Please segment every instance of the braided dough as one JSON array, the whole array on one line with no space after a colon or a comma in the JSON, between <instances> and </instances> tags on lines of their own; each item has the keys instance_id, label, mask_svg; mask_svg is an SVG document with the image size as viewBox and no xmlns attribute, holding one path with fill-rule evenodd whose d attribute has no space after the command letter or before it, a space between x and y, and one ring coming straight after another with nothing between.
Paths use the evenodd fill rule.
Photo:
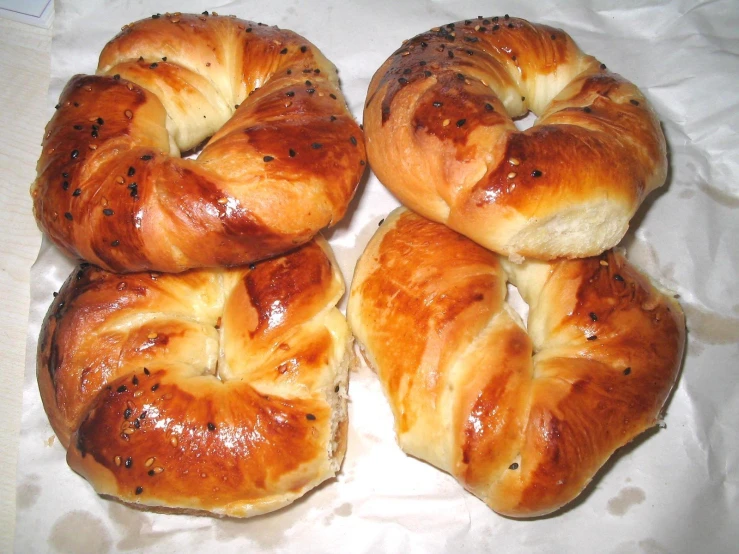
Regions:
<instances>
[{"instance_id":1,"label":"braided dough","mask_svg":"<svg viewBox=\"0 0 739 554\"><path fill-rule=\"evenodd\" d=\"M53 242L67 253L116 272L151 270L175 272L189 268L239 265L281 253L310 240L320 229L341 220L366 165L362 132L347 109L333 65L308 41L292 32L229 17L168 14L127 25L102 51L96 76L76 75L64 89L55 115L49 122L32 194L37 221ZM196 160L180 159L180 152L192 150L210 136L210 140Z\"/></svg>"},{"instance_id":2,"label":"braided dough","mask_svg":"<svg viewBox=\"0 0 739 554\"><path fill-rule=\"evenodd\" d=\"M654 425L679 372L685 338L684 316L677 302L659 291L618 253L612 251L587 259L511 264L446 227L401 209L391 214L370 242L355 270L348 308L349 324L371 367L376 370L394 414L397 439L403 450L452 474L468 489L497 512L514 517L530 517L552 512L577 496L614 451ZM515 284L529 307L527 329L505 301L507 280Z\"/></svg>"},{"instance_id":3,"label":"braided dough","mask_svg":"<svg viewBox=\"0 0 739 554\"><path fill-rule=\"evenodd\" d=\"M637 87L610 71L595 58L582 53L568 35L560 30L507 17L457 22L425 32L404 43L377 71L369 87L364 119L368 153L372 170L403 204L426 217L445 224L491 250L510 256L546 259L594 256L617 244L628 228L628 223L645 196L665 181L667 166L665 140L656 117ZM530 110L539 116L533 128L519 132L511 118L523 117Z\"/></svg>"},{"instance_id":4,"label":"braided dough","mask_svg":"<svg viewBox=\"0 0 739 554\"><path fill-rule=\"evenodd\" d=\"M194 270L177 275L141 273L117 275L87 265L72 274L53 303L43 325L39 345L37 373L43 404L54 430L67 451L68 464L90 482L98 493L141 505L240 517L246 517L278 509L337 473L343 459L346 441L346 392L348 368L353 359L349 326L335 306L344 291L343 281L327 244L319 238L288 255L249 267L227 270Z\"/></svg>"}]
</instances>

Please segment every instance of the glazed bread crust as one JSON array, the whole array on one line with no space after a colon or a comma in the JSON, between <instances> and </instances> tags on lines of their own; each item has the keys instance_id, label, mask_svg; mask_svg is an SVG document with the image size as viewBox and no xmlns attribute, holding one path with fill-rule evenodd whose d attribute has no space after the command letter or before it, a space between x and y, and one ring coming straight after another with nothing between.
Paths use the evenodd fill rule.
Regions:
<instances>
[{"instance_id":1,"label":"glazed bread crust","mask_svg":"<svg viewBox=\"0 0 739 554\"><path fill-rule=\"evenodd\" d=\"M79 267L62 287L44 322L39 343L37 374L43 404L53 428L67 452L68 465L87 479L98 493L142 506L238 517L247 517L278 509L338 473L346 447L346 393L348 369L353 359L350 329L335 305L344 292L343 281L327 244L320 237L289 254L248 267L218 270L191 270L177 275L148 273L113 274L90 265Z\"/></svg>"},{"instance_id":2,"label":"glazed bread crust","mask_svg":"<svg viewBox=\"0 0 739 554\"><path fill-rule=\"evenodd\" d=\"M515 258L545 259L594 256L617 244L627 230L629 221L646 195L665 181L667 164L665 140L656 116L637 87L609 70L593 57L583 54L570 37L561 30L515 18L498 18L467 20L433 29L406 41L376 72L370 85L363 117L370 165L382 183L394 193L403 204L426 217L445 224L491 250ZM511 119L522 117L530 110L539 117L533 127L519 132Z\"/></svg>"},{"instance_id":3,"label":"glazed bread crust","mask_svg":"<svg viewBox=\"0 0 739 554\"><path fill-rule=\"evenodd\" d=\"M76 75L63 90L56 113L48 125L32 191L35 215L43 231L66 253L115 272L151 270L174 272L197 267L236 266L279 254L310 240L322 228L341 220L366 165L362 132L350 114L341 93L335 67L311 43L295 33L229 17L168 14L127 25L101 52L97 75ZM211 137L196 159L183 159L179 155L195 149Z\"/></svg>"},{"instance_id":4,"label":"glazed bread crust","mask_svg":"<svg viewBox=\"0 0 739 554\"><path fill-rule=\"evenodd\" d=\"M387 218L367 247L356 268L348 306L349 324L369 364L377 373L394 414L397 440L403 450L454 475L462 485L499 513L514 517L531 517L551 513L577 497L614 451L656 424L679 371L685 339L685 319L677 301L659 291L618 252L609 251L595 258L512 264L444 226L401 209ZM507 280L514 284L530 307L527 326L505 302Z\"/></svg>"}]
</instances>

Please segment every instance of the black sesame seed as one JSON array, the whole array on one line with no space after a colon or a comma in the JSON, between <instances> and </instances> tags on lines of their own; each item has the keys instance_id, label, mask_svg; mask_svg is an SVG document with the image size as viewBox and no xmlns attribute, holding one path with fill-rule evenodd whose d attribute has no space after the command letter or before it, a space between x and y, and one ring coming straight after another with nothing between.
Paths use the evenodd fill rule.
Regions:
<instances>
[{"instance_id":1,"label":"black sesame seed","mask_svg":"<svg viewBox=\"0 0 739 554\"><path fill-rule=\"evenodd\" d=\"M57 110L61 107L60 104L56 104L55 107L56 111Z\"/></svg>"},{"instance_id":2,"label":"black sesame seed","mask_svg":"<svg viewBox=\"0 0 739 554\"><path fill-rule=\"evenodd\" d=\"M155 474L154 470L152 469L147 472L149 476L154 476Z\"/></svg>"},{"instance_id":3,"label":"black sesame seed","mask_svg":"<svg viewBox=\"0 0 739 554\"><path fill-rule=\"evenodd\" d=\"M405 85L408 84L408 80L405 78L402 77L398 79L398 81L401 85Z\"/></svg>"},{"instance_id":4,"label":"black sesame seed","mask_svg":"<svg viewBox=\"0 0 739 554\"><path fill-rule=\"evenodd\" d=\"M513 61L515 62L517 58L516 57L514 54L512 57L512 61Z\"/></svg>"},{"instance_id":5,"label":"black sesame seed","mask_svg":"<svg viewBox=\"0 0 739 554\"><path fill-rule=\"evenodd\" d=\"M114 247L116 247L120 245L120 241L119 240L115 240L111 242L111 246Z\"/></svg>"},{"instance_id":6,"label":"black sesame seed","mask_svg":"<svg viewBox=\"0 0 739 554\"><path fill-rule=\"evenodd\" d=\"M499 21L499 17L498 16L494 16L492 19L493 22L497 22Z\"/></svg>"},{"instance_id":7,"label":"black sesame seed","mask_svg":"<svg viewBox=\"0 0 739 554\"><path fill-rule=\"evenodd\" d=\"M319 75L321 71L320 70L320 69L315 69L314 68L313 73L317 75L318 73Z\"/></svg>"},{"instance_id":8,"label":"black sesame seed","mask_svg":"<svg viewBox=\"0 0 739 554\"><path fill-rule=\"evenodd\" d=\"M79 107L79 103L77 102L75 102L73 103L74 107Z\"/></svg>"},{"instance_id":9,"label":"black sesame seed","mask_svg":"<svg viewBox=\"0 0 739 554\"><path fill-rule=\"evenodd\" d=\"M139 419L141 420L145 419L148 413L147 411L144 411L140 414Z\"/></svg>"},{"instance_id":10,"label":"black sesame seed","mask_svg":"<svg viewBox=\"0 0 739 554\"><path fill-rule=\"evenodd\" d=\"M287 93L286 91L286 96L289 97L294 97L295 93L294 91L288 91Z\"/></svg>"},{"instance_id":11,"label":"black sesame seed","mask_svg":"<svg viewBox=\"0 0 739 554\"><path fill-rule=\"evenodd\" d=\"M412 72L413 71L409 68L407 68L402 72L405 74L411 74Z\"/></svg>"},{"instance_id":12,"label":"black sesame seed","mask_svg":"<svg viewBox=\"0 0 739 554\"><path fill-rule=\"evenodd\" d=\"M161 17L160 14L154 14L150 17L153 19L159 19Z\"/></svg>"},{"instance_id":13,"label":"black sesame seed","mask_svg":"<svg viewBox=\"0 0 739 554\"><path fill-rule=\"evenodd\" d=\"M448 57L450 58L454 58L454 54L452 50L448 50Z\"/></svg>"},{"instance_id":14,"label":"black sesame seed","mask_svg":"<svg viewBox=\"0 0 739 554\"><path fill-rule=\"evenodd\" d=\"M363 166L367 164L366 163L364 160L360 160L359 164L361 165L359 166Z\"/></svg>"},{"instance_id":15,"label":"black sesame seed","mask_svg":"<svg viewBox=\"0 0 739 554\"><path fill-rule=\"evenodd\" d=\"M62 177L66 179L67 177L68 179L69 175L67 172L63 172L62 175Z\"/></svg>"},{"instance_id":16,"label":"black sesame seed","mask_svg":"<svg viewBox=\"0 0 739 554\"><path fill-rule=\"evenodd\" d=\"M592 109L591 108L586 106L586 107L583 108L583 111L586 113L591 113L592 111Z\"/></svg>"},{"instance_id":17,"label":"black sesame seed","mask_svg":"<svg viewBox=\"0 0 739 554\"><path fill-rule=\"evenodd\" d=\"M593 322L597 321L598 319L597 315L593 312L591 312L590 311L589 316Z\"/></svg>"},{"instance_id":18,"label":"black sesame seed","mask_svg":"<svg viewBox=\"0 0 739 554\"><path fill-rule=\"evenodd\" d=\"M207 427L209 431L214 431L216 428L215 424L211 423L213 422L208 422Z\"/></svg>"},{"instance_id":19,"label":"black sesame seed","mask_svg":"<svg viewBox=\"0 0 739 554\"><path fill-rule=\"evenodd\" d=\"M383 219L385 218L381 219L379 223L378 222L378 227L382 225L384 223L385 219Z\"/></svg>"},{"instance_id":20,"label":"black sesame seed","mask_svg":"<svg viewBox=\"0 0 739 554\"><path fill-rule=\"evenodd\" d=\"M79 151L76 149L71 152L71 159L76 159L79 155Z\"/></svg>"},{"instance_id":21,"label":"black sesame seed","mask_svg":"<svg viewBox=\"0 0 739 554\"><path fill-rule=\"evenodd\" d=\"M305 91L309 94L311 94L315 93L315 89L311 88L310 88Z\"/></svg>"},{"instance_id":22,"label":"black sesame seed","mask_svg":"<svg viewBox=\"0 0 739 554\"><path fill-rule=\"evenodd\" d=\"M135 173L135 168L133 167L129 167L127 174L130 177L134 175Z\"/></svg>"},{"instance_id":23,"label":"black sesame seed","mask_svg":"<svg viewBox=\"0 0 739 554\"><path fill-rule=\"evenodd\" d=\"M311 421L316 420L316 416L312 414L308 413L307 415L306 413L306 419Z\"/></svg>"},{"instance_id":24,"label":"black sesame seed","mask_svg":"<svg viewBox=\"0 0 739 554\"><path fill-rule=\"evenodd\" d=\"M628 367L623 370L623 374L626 376L630 374L631 372L631 367Z\"/></svg>"},{"instance_id":25,"label":"black sesame seed","mask_svg":"<svg viewBox=\"0 0 739 554\"><path fill-rule=\"evenodd\" d=\"M131 416L132 415L132 411L130 408L126 408L126 409L124 412L124 419L128 420Z\"/></svg>"},{"instance_id":26,"label":"black sesame seed","mask_svg":"<svg viewBox=\"0 0 739 554\"><path fill-rule=\"evenodd\" d=\"M556 35L552 34L550 36L551 40L555 40L556 39Z\"/></svg>"},{"instance_id":27,"label":"black sesame seed","mask_svg":"<svg viewBox=\"0 0 739 554\"><path fill-rule=\"evenodd\" d=\"M334 389L334 392L337 393L339 392L340 388L339 384L338 386L337 384Z\"/></svg>"},{"instance_id":28,"label":"black sesame seed","mask_svg":"<svg viewBox=\"0 0 739 554\"><path fill-rule=\"evenodd\" d=\"M467 51L466 49L466 53L470 56L474 55L473 54L473 51L468 49Z\"/></svg>"},{"instance_id":29,"label":"black sesame seed","mask_svg":"<svg viewBox=\"0 0 739 554\"><path fill-rule=\"evenodd\" d=\"M464 37L464 40L468 42L473 43L477 42L480 39L477 37L471 37L467 36L469 37Z\"/></svg>"},{"instance_id":30,"label":"black sesame seed","mask_svg":"<svg viewBox=\"0 0 739 554\"><path fill-rule=\"evenodd\" d=\"M132 467L133 463L133 461L131 457L127 457L124 463L125 467L129 469Z\"/></svg>"},{"instance_id":31,"label":"black sesame seed","mask_svg":"<svg viewBox=\"0 0 739 554\"><path fill-rule=\"evenodd\" d=\"M109 216L111 216L115 214L114 210L107 208L105 209L103 209L103 211L104 215Z\"/></svg>"},{"instance_id":32,"label":"black sesame seed","mask_svg":"<svg viewBox=\"0 0 739 554\"><path fill-rule=\"evenodd\" d=\"M256 264L252 263L248 265L250 270L254 270L256 268Z\"/></svg>"},{"instance_id":33,"label":"black sesame seed","mask_svg":"<svg viewBox=\"0 0 739 554\"><path fill-rule=\"evenodd\" d=\"M305 53L307 51L307 47L302 45L300 49L301 53Z\"/></svg>"},{"instance_id":34,"label":"black sesame seed","mask_svg":"<svg viewBox=\"0 0 739 554\"><path fill-rule=\"evenodd\" d=\"M423 72L425 77L430 77L432 76L432 72L427 70Z\"/></svg>"},{"instance_id":35,"label":"black sesame seed","mask_svg":"<svg viewBox=\"0 0 739 554\"><path fill-rule=\"evenodd\" d=\"M515 470L519 468L519 465L516 461L509 466L510 471L511 470Z\"/></svg>"},{"instance_id":36,"label":"black sesame seed","mask_svg":"<svg viewBox=\"0 0 739 554\"><path fill-rule=\"evenodd\" d=\"M208 16L209 14L210 13L206 10L207 11L203 11L202 14L203 15Z\"/></svg>"},{"instance_id":37,"label":"black sesame seed","mask_svg":"<svg viewBox=\"0 0 739 554\"><path fill-rule=\"evenodd\" d=\"M134 375L132 379L132 382L134 386L138 386L139 382L138 377Z\"/></svg>"},{"instance_id":38,"label":"black sesame seed","mask_svg":"<svg viewBox=\"0 0 739 554\"><path fill-rule=\"evenodd\" d=\"M158 383L154 385L151 388L151 389L153 392L157 390L159 388L159 384Z\"/></svg>"},{"instance_id":39,"label":"black sesame seed","mask_svg":"<svg viewBox=\"0 0 739 554\"><path fill-rule=\"evenodd\" d=\"M606 69L606 65L605 64L601 64L600 67L601 70L605 70Z\"/></svg>"},{"instance_id":40,"label":"black sesame seed","mask_svg":"<svg viewBox=\"0 0 739 554\"><path fill-rule=\"evenodd\" d=\"M98 138L98 133L97 129L93 129L91 133L92 138Z\"/></svg>"},{"instance_id":41,"label":"black sesame seed","mask_svg":"<svg viewBox=\"0 0 739 554\"><path fill-rule=\"evenodd\" d=\"M82 130L84 126L77 124L72 127L77 130Z\"/></svg>"},{"instance_id":42,"label":"black sesame seed","mask_svg":"<svg viewBox=\"0 0 739 554\"><path fill-rule=\"evenodd\" d=\"M135 494L138 495L142 494L143 490L143 488L144 487L138 486L135 491Z\"/></svg>"},{"instance_id":43,"label":"black sesame seed","mask_svg":"<svg viewBox=\"0 0 739 554\"><path fill-rule=\"evenodd\" d=\"M504 17L505 20L509 20L510 18L508 14L505 14Z\"/></svg>"},{"instance_id":44,"label":"black sesame seed","mask_svg":"<svg viewBox=\"0 0 739 554\"><path fill-rule=\"evenodd\" d=\"M500 26L496 24L497 25L493 25L492 30L495 31L499 30Z\"/></svg>"},{"instance_id":45,"label":"black sesame seed","mask_svg":"<svg viewBox=\"0 0 739 554\"><path fill-rule=\"evenodd\" d=\"M69 187L70 186L69 182L65 180L62 184L62 189L66 191Z\"/></svg>"},{"instance_id":46,"label":"black sesame seed","mask_svg":"<svg viewBox=\"0 0 739 554\"><path fill-rule=\"evenodd\" d=\"M494 108L491 103L486 103L485 106L486 111L493 111L494 109Z\"/></svg>"},{"instance_id":47,"label":"black sesame seed","mask_svg":"<svg viewBox=\"0 0 739 554\"><path fill-rule=\"evenodd\" d=\"M291 157L291 158L296 156L296 154L295 150L291 149L289 149L289 157Z\"/></svg>"},{"instance_id":48,"label":"black sesame seed","mask_svg":"<svg viewBox=\"0 0 739 554\"><path fill-rule=\"evenodd\" d=\"M274 160L274 157L272 156L266 155L268 156L264 156L263 159L264 162L270 162Z\"/></svg>"},{"instance_id":49,"label":"black sesame seed","mask_svg":"<svg viewBox=\"0 0 739 554\"><path fill-rule=\"evenodd\" d=\"M310 80L306 80L305 83L305 85L310 87L311 85L312 87L312 84ZM309 69L308 71L310 71Z\"/></svg>"},{"instance_id":50,"label":"black sesame seed","mask_svg":"<svg viewBox=\"0 0 739 554\"><path fill-rule=\"evenodd\" d=\"M321 143L315 142L311 144L311 147L314 149L321 149L323 145Z\"/></svg>"},{"instance_id":51,"label":"black sesame seed","mask_svg":"<svg viewBox=\"0 0 739 554\"><path fill-rule=\"evenodd\" d=\"M632 105L637 106L639 105L639 101L632 99L631 98L630 102Z\"/></svg>"},{"instance_id":52,"label":"black sesame seed","mask_svg":"<svg viewBox=\"0 0 739 554\"><path fill-rule=\"evenodd\" d=\"M53 297L55 298L57 297L59 293L57 292L53 292Z\"/></svg>"},{"instance_id":53,"label":"black sesame seed","mask_svg":"<svg viewBox=\"0 0 739 554\"><path fill-rule=\"evenodd\" d=\"M510 23L506 26L510 29L514 28L514 25L511 23Z\"/></svg>"},{"instance_id":54,"label":"black sesame seed","mask_svg":"<svg viewBox=\"0 0 739 554\"><path fill-rule=\"evenodd\" d=\"M80 188L78 188L74 190L72 194L75 198L76 197L80 195L82 191Z\"/></svg>"},{"instance_id":55,"label":"black sesame seed","mask_svg":"<svg viewBox=\"0 0 739 554\"><path fill-rule=\"evenodd\" d=\"M356 138L353 136L351 136L350 139L351 144L355 146L358 144Z\"/></svg>"},{"instance_id":56,"label":"black sesame seed","mask_svg":"<svg viewBox=\"0 0 739 554\"><path fill-rule=\"evenodd\" d=\"M121 385L117 388L117 392L120 393L126 392L128 390L126 386L127 385Z\"/></svg>"},{"instance_id":57,"label":"black sesame seed","mask_svg":"<svg viewBox=\"0 0 739 554\"><path fill-rule=\"evenodd\" d=\"M465 78L464 74L460 73L457 74L457 79L460 80L465 80Z\"/></svg>"},{"instance_id":58,"label":"black sesame seed","mask_svg":"<svg viewBox=\"0 0 739 554\"><path fill-rule=\"evenodd\" d=\"M283 55L287 54L288 50L287 48L283 48L280 52L281 55Z\"/></svg>"},{"instance_id":59,"label":"black sesame seed","mask_svg":"<svg viewBox=\"0 0 739 554\"><path fill-rule=\"evenodd\" d=\"M147 376L150 375L150 372L147 367L143 368L143 371Z\"/></svg>"},{"instance_id":60,"label":"black sesame seed","mask_svg":"<svg viewBox=\"0 0 739 554\"><path fill-rule=\"evenodd\" d=\"M587 339L588 341L592 341L597 340L597 335L590 335L592 336L588 336Z\"/></svg>"},{"instance_id":61,"label":"black sesame seed","mask_svg":"<svg viewBox=\"0 0 739 554\"><path fill-rule=\"evenodd\" d=\"M332 122L336 120L337 119L336 116L332 115L330 117L330 121L332 121Z\"/></svg>"},{"instance_id":62,"label":"black sesame seed","mask_svg":"<svg viewBox=\"0 0 739 554\"><path fill-rule=\"evenodd\" d=\"M462 118L464 119L461 119L456 122L456 126L458 127L462 127L466 123L466 119Z\"/></svg>"},{"instance_id":63,"label":"black sesame seed","mask_svg":"<svg viewBox=\"0 0 739 554\"><path fill-rule=\"evenodd\" d=\"M420 66L424 66L428 64L427 63L426 61L420 61L419 64Z\"/></svg>"},{"instance_id":64,"label":"black sesame seed","mask_svg":"<svg viewBox=\"0 0 739 554\"><path fill-rule=\"evenodd\" d=\"M624 278L619 274L615 274L613 277L615 281L623 282L624 280Z\"/></svg>"},{"instance_id":65,"label":"black sesame seed","mask_svg":"<svg viewBox=\"0 0 739 554\"><path fill-rule=\"evenodd\" d=\"M335 100L337 99L336 95L332 93L331 94L330 92L329 97Z\"/></svg>"},{"instance_id":66,"label":"black sesame seed","mask_svg":"<svg viewBox=\"0 0 739 554\"><path fill-rule=\"evenodd\" d=\"M160 59L165 62L167 61L167 57L165 56Z\"/></svg>"},{"instance_id":67,"label":"black sesame seed","mask_svg":"<svg viewBox=\"0 0 739 554\"><path fill-rule=\"evenodd\" d=\"M158 67L158 63L154 62L155 63L151 63L149 67L151 68L149 69L154 69Z\"/></svg>"},{"instance_id":68,"label":"black sesame seed","mask_svg":"<svg viewBox=\"0 0 739 554\"><path fill-rule=\"evenodd\" d=\"M120 76L119 74L115 74L113 77L114 80L120 80Z\"/></svg>"},{"instance_id":69,"label":"black sesame seed","mask_svg":"<svg viewBox=\"0 0 739 554\"><path fill-rule=\"evenodd\" d=\"M137 418L134 422L134 426L136 430L140 429L140 422Z\"/></svg>"}]
</instances>

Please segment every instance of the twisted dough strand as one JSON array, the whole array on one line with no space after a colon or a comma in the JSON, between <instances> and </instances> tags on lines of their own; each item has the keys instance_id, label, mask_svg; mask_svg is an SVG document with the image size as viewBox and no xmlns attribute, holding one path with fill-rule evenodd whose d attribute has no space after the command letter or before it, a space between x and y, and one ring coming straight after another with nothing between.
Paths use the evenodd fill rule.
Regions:
<instances>
[{"instance_id":1,"label":"twisted dough strand","mask_svg":"<svg viewBox=\"0 0 739 554\"><path fill-rule=\"evenodd\" d=\"M53 241L70 254L117 272L152 270L175 272L188 268L241 265L286 251L311 239L320 229L342 218L365 167L362 133L346 107L333 65L310 43L295 33L224 16L169 15L128 25L102 50L97 76L77 76L64 88L56 114L49 123L32 191L36 218ZM210 136L208 143L195 160L179 158L180 152L192 150Z\"/></svg>"}]
</instances>

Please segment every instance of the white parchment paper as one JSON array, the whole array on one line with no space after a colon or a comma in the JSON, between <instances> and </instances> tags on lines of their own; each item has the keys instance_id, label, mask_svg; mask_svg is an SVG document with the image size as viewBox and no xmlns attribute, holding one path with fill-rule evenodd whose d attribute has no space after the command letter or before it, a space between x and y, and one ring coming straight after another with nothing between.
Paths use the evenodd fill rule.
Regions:
<instances>
[{"instance_id":1,"label":"white parchment paper","mask_svg":"<svg viewBox=\"0 0 739 554\"><path fill-rule=\"evenodd\" d=\"M697 2L597 1L416 1L363 0L359 1L235 0L231 2L57 0L52 51L52 76L48 102L49 117L65 82L75 73L93 73L101 47L126 23L159 12L212 10L291 29L309 38L337 65L351 110L360 121L366 90L376 68L407 38L434 26L480 15L513 15L559 27L571 34L582 48L640 86L661 117L670 148L671 168L667 186L651 195L638 213L623 244L634 261L680 297L688 319L689 340L681 377L665 412L664 427L647 433L617 453L578 500L554 516L525 521L502 518L461 488L453 478L401 452L394 441L391 415L375 376L364 366L351 375L349 448L341 474L286 509L247 521L155 514L133 510L96 496L90 486L66 466L65 455L45 418L35 379L35 349L42 316L73 265L45 242L32 272L32 298L19 459L16 548L17 552L104 552L142 550L149 552L230 551L289 552L463 552L467 551L532 552L735 552L739 546L739 432L739 346L739 134L739 4L732 1ZM380 221L398 203L371 174L363 182L346 218L327 234L349 282L356 260Z\"/></svg>"}]
</instances>

